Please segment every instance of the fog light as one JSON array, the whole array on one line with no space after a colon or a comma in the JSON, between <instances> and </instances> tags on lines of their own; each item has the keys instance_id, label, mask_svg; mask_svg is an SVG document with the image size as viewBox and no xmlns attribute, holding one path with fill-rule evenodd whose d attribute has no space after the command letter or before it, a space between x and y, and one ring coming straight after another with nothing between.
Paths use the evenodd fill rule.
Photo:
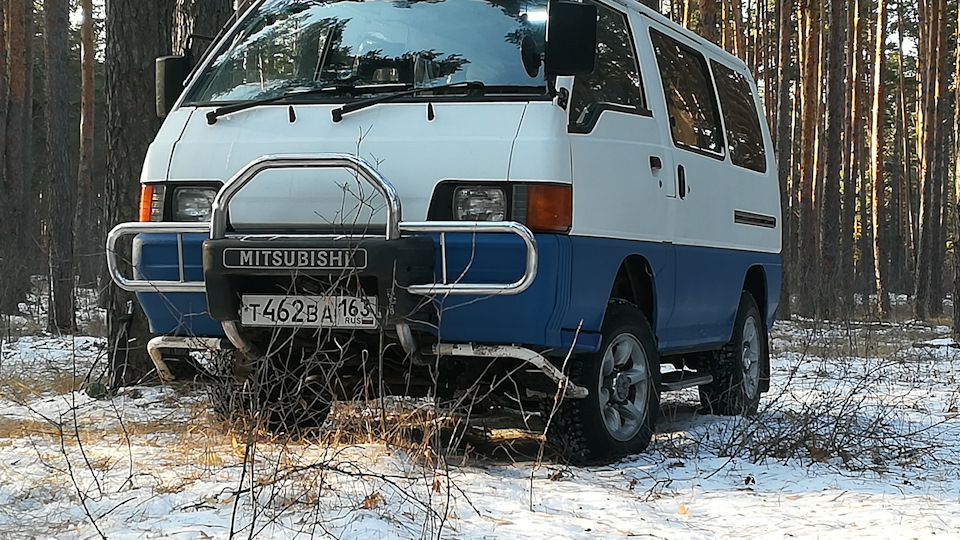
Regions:
<instances>
[{"instance_id":1,"label":"fog light","mask_svg":"<svg viewBox=\"0 0 960 540\"><path fill-rule=\"evenodd\" d=\"M506 218L507 209L506 198L503 190L499 188L481 187L463 187L456 189L454 196L454 212L456 220L465 221L502 221Z\"/></svg>"}]
</instances>

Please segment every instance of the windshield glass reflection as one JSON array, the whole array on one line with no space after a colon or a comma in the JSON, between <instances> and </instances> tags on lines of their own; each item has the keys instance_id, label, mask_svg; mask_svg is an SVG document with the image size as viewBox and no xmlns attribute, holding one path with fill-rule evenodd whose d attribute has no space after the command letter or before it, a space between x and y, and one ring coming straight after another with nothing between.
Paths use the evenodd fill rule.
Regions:
<instances>
[{"instance_id":1,"label":"windshield glass reflection","mask_svg":"<svg viewBox=\"0 0 960 540\"><path fill-rule=\"evenodd\" d=\"M546 20L546 0L443 0L363 1L275 0L267 2L252 14L221 50L190 90L185 102L198 103L252 100L273 97L294 90L330 87L352 89L351 95L357 95L356 87L397 89L434 86L464 81L480 81L489 86L544 86L542 72L532 79L524 70L520 53L520 41L529 34L542 51ZM316 99L330 99L327 93Z\"/></svg>"}]
</instances>

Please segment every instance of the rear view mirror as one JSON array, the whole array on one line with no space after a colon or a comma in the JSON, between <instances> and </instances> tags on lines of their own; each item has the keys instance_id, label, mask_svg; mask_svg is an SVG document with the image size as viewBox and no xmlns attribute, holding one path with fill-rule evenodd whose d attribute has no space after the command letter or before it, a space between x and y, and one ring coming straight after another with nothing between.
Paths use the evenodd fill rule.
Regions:
<instances>
[{"instance_id":1,"label":"rear view mirror","mask_svg":"<svg viewBox=\"0 0 960 540\"><path fill-rule=\"evenodd\" d=\"M569 76L589 74L594 70L597 34L597 9L595 5L564 1L550 2L544 59L545 73L546 77L557 76Z\"/></svg>"},{"instance_id":2,"label":"rear view mirror","mask_svg":"<svg viewBox=\"0 0 960 540\"><path fill-rule=\"evenodd\" d=\"M185 81L190 71L190 62L185 56L165 56L156 59L156 107L157 115L161 118L165 118L172 109L183 90Z\"/></svg>"}]
</instances>

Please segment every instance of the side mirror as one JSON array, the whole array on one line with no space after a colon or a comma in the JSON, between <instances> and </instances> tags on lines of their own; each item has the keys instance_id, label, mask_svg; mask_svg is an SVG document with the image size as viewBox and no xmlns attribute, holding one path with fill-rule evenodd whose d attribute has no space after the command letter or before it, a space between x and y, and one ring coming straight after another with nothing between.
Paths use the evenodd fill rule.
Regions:
<instances>
[{"instance_id":1,"label":"side mirror","mask_svg":"<svg viewBox=\"0 0 960 540\"><path fill-rule=\"evenodd\" d=\"M544 59L544 71L546 76L571 76L588 74L594 71L597 42L597 9L595 5L561 1L550 2Z\"/></svg>"},{"instance_id":2,"label":"side mirror","mask_svg":"<svg viewBox=\"0 0 960 540\"><path fill-rule=\"evenodd\" d=\"M190 64L187 58L183 56L167 56L156 59L156 107L157 115L161 118L165 118L172 109L183 90L184 83L190 71Z\"/></svg>"}]
</instances>

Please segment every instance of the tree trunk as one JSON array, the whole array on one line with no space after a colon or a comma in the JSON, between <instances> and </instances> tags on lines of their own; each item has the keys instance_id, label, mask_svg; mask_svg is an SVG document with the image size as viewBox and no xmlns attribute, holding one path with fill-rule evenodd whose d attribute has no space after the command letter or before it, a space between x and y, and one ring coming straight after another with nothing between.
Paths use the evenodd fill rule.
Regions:
<instances>
[{"instance_id":1,"label":"tree trunk","mask_svg":"<svg viewBox=\"0 0 960 540\"><path fill-rule=\"evenodd\" d=\"M801 90L802 100L800 174L798 259L796 284L799 291L804 291L799 297L798 311L805 316L817 315L814 300L819 290L819 273L816 267L820 257L817 242L817 207L814 198L816 180L815 159L819 105L819 6L816 1L804 0L801 7L803 30L801 38L803 44L802 57Z\"/></svg>"},{"instance_id":2,"label":"tree trunk","mask_svg":"<svg viewBox=\"0 0 960 540\"><path fill-rule=\"evenodd\" d=\"M74 325L75 302L74 297L73 217L75 210L74 206L75 188L69 168L68 85L67 76L68 60L69 0L44 0L46 80L45 88L46 100L46 132L48 179L47 203L48 213L47 239L51 293L48 321L51 331L72 332Z\"/></svg>"},{"instance_id":3,"label":"tree trunk","mask_svg":"<svg viewBox=\"0 0 960 540\"><path fill-rule=\"evenodd\" d=\"M828 315L834 315L839 306L840 280L839 270L840 252L838 231L841 225L840 212L840 180L843 149L841 135L844 123L843 107L845 70L844 53L846 10L844 0L831 0L829 25L826 46L826 100L827 106L825 138L825 172L820 193L821 199L821 213L820 218L822 290L824 295L822 303Z\"/></svg>"},{"instance_id":4,"label":"tree trunk","mask_svg":"<svg viewBox=\"0 0 960 540\"><path fill-rule=\"evenodd\" d=\"M790 205L791 198L790 169L793 146L790 134L792 120L791 113L791 85L794 74L794 67L792 63L792 38L794 33L792 21L793 0L778 0L778 29L779 33L778 52L778 87L777 102L776 147L781 203L781 214L784 221L782 225L782 248L781 252L784 256L779 308L781 318L789 319L791 315L790 300L794 277L791 265L794 242L793 229L793 218Z\"/></svg>"},{"instance_id":5,"label":"tree trunk","mask_svg":"<svg viewBox=\"0 0 960 540\"><path fill-rule=\"evenodd\" d=\"M954 94L953 146L954 154L954 199L953 226L953 260L954 280L952 293L953 307L953 332L955 340L960 340L960 251L958 247L960 236L960 88ZM956 41L954 75L955 84L960 85L960 25L957 25L955 41Z\"/></svg>"},{"instance_id":6,"label":"tree trunk","mask_svg":"<svg viewBox=\"0 0 960 540\"><path fill-rule=\"evenodd\" d=\"M93 230L92 210L94 203L93 177L94 157L95 113L95 85L94 72L96 60L93 13L93 0L81 0L82 19L80 32L81 36L81 93L79 161L78 165L76 211L74 218L74 227L75 231ZM75 250L79 256L75 258L77 269L82 284L88 285L94 282L103 256L96 256L102 251L101 242L95 243L85 240L85 234L76 238Z\"/></svg>"},{"instance_id":7,"label":"tree trunk","mask_svg":"<svg viewBox=\"0 0 960 540\"><path fill-rule=\"evenodd\" d=\"M6 14L6 0L0 0L0 187L5 187L6 169L4 165L6 157L6 136L9 88L9 81L7 73L8 60L7 55ZM0 230L6 230L5 222L7 218L4 203L5 198L0 200ZM0 247L0 258L4 252ZM0 297L2 297L2 287L0 287Z\"/></svg>"},{"instance_id":8,"label":"tree trunk","mask_svg":"<svg viewBox=\"0 0 960 540\"><path fill-rule=\"evenodd\" d=\"M698 32L701 36L715 44L719 44L719 35L717 23L717 4L716 0L699 0L699 19Z\"/></svg>"},{"instance_id":9,"label":"tree trunk","mask_svg":"<svg viewBox=\"0 0 960 540\"><path fill-rule=\"evenodd\" d=\"M898 19L898 108L900 116L898 126L902 136L898 138L900 151L903 158L903 165L900 189L902 200L900 220L900 225L906 240L901 247L903 264L906 268L902 267L903 276L898 282L899 286L909 290L913 290L916 265L914 255L918 249L917 244L918 240L917 227L918 220L916 216L913 192L913 169L911 137L909 126L909 114L906 97L906 84L904 72L904 53L903 38L905 30L903 23L904 18L902 4L897 3Z\"/></svg>"},{"instance_id":10,"label":"tree trunk","mask_svg":"<svg viewBox=\"0 0 960 540\"><path fill-rule=\"evenodd\" d=\"M195 61L199 59L210 44L209 40L201 39L193 40L188 50L188 38L193 35L211 38L215 36L234 13L233 2L229 0L176 0L172 41L173 50L174 54L181 54L189 56Z\"/></svg>"},{"instance_id":11,"label":"tree trunk","mask_svg":"<svg viewBox=\"0 0 960 540\"><path fill-rule=\"evenodd\" d=\"M922 116L918 110L918 131L922 139L920 161L922 188L921 193L920 232L920 248L917 257L917 280L915 308L917 318L922 320L938 313L934 303L941 304L942 299L934 298L937 287L933 282L939 278L940 262L936 260L940 235L940 201L943 187L937 155L937 145L942 142L940 124L937 119L940 102L940 74L938 57L942 54L945 43L941 43L941 1L935 0L926 6L921 1L921 31L919 43L919 63L922 67L921 97Z\"/></svg>"},{"instance_id":12,"label":"tree trunk","mask_svg":"<svg viewBox=\"0 0 960 540\"><path fill-rule=\"evenodd\" d=\"M873 182L872 198L873 202L872 222L875 286L875 292L877 296L877 315L882 318L886 317L890 310L890 303L885 282L885 267L886 253L882 253L880 225L883 221L884 201L885 191L883 162L884 154L884 143L885 75L886 58L885 53L886 35L886 0L880 0L878 7L875 54L874 85L874 98L871 128L871 175Z\"/></svg>"},{"instance_id":13,"label":"tree trunk","mask_svg":"<svg viewBox=\"0 0 960 540\"><path fill-rule=\"evenodd\" d=\"M843 188L840 245L840 275L847 279L855 274L855 254L854 249L856 214L856 183L860 175L860 164L856 158L858 148L861 143L862 126L860 120L862 113L860 106L861 89L862 25L857 15L863 0L854 0L847 17L847 64L850 74L846 79L846 122L844 130L844 141ZM844 305L853 306L852 298L845 293Z\"/></svg>"},{"instance_id":14,"label":"tree trunk","mask_svg":"<svg viewBox=\"0 0 960 540\"><path fill-rule=\"evenodd\" d=\"M5 175L0 190L7 204L4 208L7 222L4 232L7 239L0 244L0 313L18 313L18 305L29 291L29 256L27 248L28 220L30 216L26 209L26 187L30 184L28 157L30 151L28 126L32 121L30 94L28 86L30 39L28 19L32 13L32 2L28 0L10 0L6 8L7 72L9 84L5 145Z\"/></svg>"},{"instance_id":15,"label":"tree trunk","mask_svg":"<svg viewBox=\"0 0 960 540\"><path fill-rule=\"evenodd\" d=\"M930 304L929 315L937 317L943 314L943 300L945 295L944 280L944 263L946 256L946 228L949 207L947 193L949 184L948 157L948 133L946 128L949 104L949 77L946 63L948 42L947 19L949 12L946 0L939 0L935 25L937 48L933 57L936 76L935 88L934 131L934 152L930 157L933 162L933 175L935 179L933 209L935 213L936 234L933 244L933 264L931 270Z\"/></svg>"},{"instance_id":16,"label":"tree trunk","mask_svg":"<svg viewBox=\"0 0 960 540\"><path fill-rule=\"evenodd\" d=\"M137 220L140 170L148 147L160 124L155 112L154 100L155 58L170 53L173 1L111 0L106 5L106 60L107 130L106 134L107 156L107 174L104 199L105 221L108 228L118 223ZM123 379L115 382L126 383L139 379L153 368L144 349L149 333L143 315L136 310L128 341L119 344L121 348L128 348L126 358L128 365L115 367L123 369ZM108 293L107 321L110 340L118 339L128 301L135 302L132 294L124 292L111 283Z\"/></svg>"},{"instance_id":17,"label":"tree trunk","mask_svg":"<svg viewBox=\"0 0 960 540\"><path fill-rule=\"evenodd\" d=\"M5 193L9 185L6 174L6 139L8 115L9 86L8 69L6 19L6 0L0 0L0 187ZM3 277L5 268L3 261L7 255L6 243L0 241L0 314L5 313L6 301L6 278ZM0 197L0 230L10 230L10 214L8 208L8 197Z\"/></svg>"}]
</instances>

